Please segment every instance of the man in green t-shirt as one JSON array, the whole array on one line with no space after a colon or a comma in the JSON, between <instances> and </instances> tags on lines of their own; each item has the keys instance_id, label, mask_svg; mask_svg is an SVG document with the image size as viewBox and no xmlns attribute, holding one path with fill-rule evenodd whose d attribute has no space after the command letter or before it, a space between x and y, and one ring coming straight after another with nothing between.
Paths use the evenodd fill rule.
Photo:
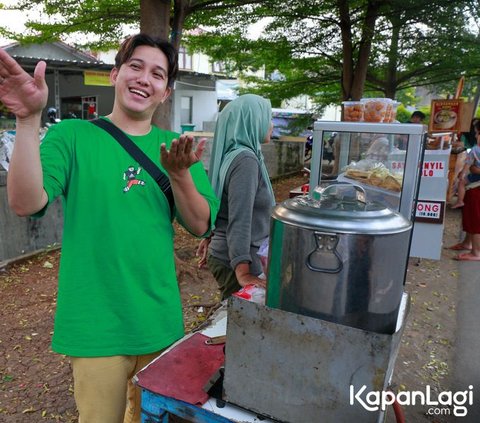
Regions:
<instances>
[{"instance_id":1,"label":"man in green t-shirt","mask_svg":"<svg viewBox=\"0 0 480 423\"><path fill-rule=\"evenodd\" d=\"M132 376L167 347L184 335L180 296L175 271L172 217L169 203L154 179L107 132L86 120L66 120L51 127L40 146L38 130L48 94L45 78L46 62L38 62L32 78L5 52L0 49L0 99L16 116L16 141L10 164L7 184L10 207L20 216L41 216L52 201L61 196L64 208L64 223L57 306L52 344L53 350L71 357L75 398L82 423L140 422L140 392L131 382ZM216 217L218 204L200 160L205 147L204 140L193 150L193 138L151 126L153 113L170 95L178 67L176 51L168 42L140 34L125 40L117 54L110 78L116 92L112 113L104 117L128 135L137 146L168 175L175 200L175 214L181 224L196 236L207 236Z\"/></svg>"}]
</instances>

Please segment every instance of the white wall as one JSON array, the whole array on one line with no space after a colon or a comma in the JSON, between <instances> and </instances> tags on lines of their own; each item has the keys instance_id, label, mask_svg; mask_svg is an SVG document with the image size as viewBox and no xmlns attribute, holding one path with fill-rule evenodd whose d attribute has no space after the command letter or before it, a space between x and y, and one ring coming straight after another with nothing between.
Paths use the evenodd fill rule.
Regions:
<instances>
[{"instance_id":1,"label":"white wall","mask_svg":"<svg viewBox=\"0 0 480 423\"><path fill-rule=\"evenodd\" d=\"M282 108L289 109L300 109L306 112L310 111L312 108L312 103L309 97L305 95L301 95L296 97L282 101Z\"/></svg>"},{"instance_id":2,"label":"white wall","mask_svg":"<svg viewBox=\"0 0 480 423\"><path fill-rule=\"evenodd\" d=\"M327 106L327 107L324 112L320 119L320 120L331 121L340 121L341 119L341 110L340 106L335 106L331 105L333 106Z\"/></svg>"},{"instance_id":3,"label":"white wall","mask_svg":"<svg viewBox=\"0 0 480 423\"><path fill-rule=\"evenodd\" d=\"M173 122L172 131L181 132L181 124L187 122L180 122L180 98L183 96L189 96L193 97L192 112L192 121L191 123L195 125L194 131L203 131L203 121L215 121L217 117L217 95L215 91L205 91L191 90L177 89L174 91L173 104Z\"/></svg>"},{"instance_id":4,"label":"white wall","mask_svg":"<svg viewBox=\"0 0 480 423\"><path fill-rule=\"evenodd\" d=\"M97 60L102 61L105 63L110 64L115 64L115 57L117 53L117 52L116 48L115 50L110 50L106 52L102 51L100 51L96 52Z\"/></svg>"},{"instance_id":5,"label":"white wall","mask_svg":"<svg viewBox=\"0 0 480 423\"><path fill-rule=\"evenodd\" d=\"M200 53L194 53L192 56L192 70L196 72L207 74L211 74L212 72L211 66L209 58L205 55Z\"/></svg>"}]
</instances>

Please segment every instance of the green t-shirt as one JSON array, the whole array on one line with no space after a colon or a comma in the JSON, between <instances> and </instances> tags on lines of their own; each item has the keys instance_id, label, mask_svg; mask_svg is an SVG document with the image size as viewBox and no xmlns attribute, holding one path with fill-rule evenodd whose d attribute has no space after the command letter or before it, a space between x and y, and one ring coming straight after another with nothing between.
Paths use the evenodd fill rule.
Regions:
<instances>
[{"instance_id":1,"label":"green t-shirt","mask_svg":"<svg viewBox=\"0 0 480 423\"><path fill-rule=\"evenodd\" d=\"M171 221L168 201L156 183L122 147L103 130L87 121L66 119L49 130L41 146L41 157L44 176L44 186L50 203L58 196L63 196L64 222L57 305L52 346L54 351L67 355L84 357L145 354L160 350L183 336L183 321L180 296L174 264L174 232ZM153 127L146 136L129 136L160 168L160 144L165 143L169 147L172 139L177 138L178 134ZM215 221L218 203L201 163L197 163L190 168L195 185L210 205L211 222Z\"/></svg>"}]
</instances>

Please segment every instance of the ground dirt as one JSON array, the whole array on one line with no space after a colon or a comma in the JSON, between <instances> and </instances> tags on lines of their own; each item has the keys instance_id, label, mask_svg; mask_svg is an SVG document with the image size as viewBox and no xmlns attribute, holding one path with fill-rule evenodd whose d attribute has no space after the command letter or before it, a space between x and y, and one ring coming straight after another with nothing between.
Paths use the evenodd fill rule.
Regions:
<instances>
[{"instance_id":1,"label":"ground dirt","mask_svg":"<svg viewBox=\"0 0 480 423\"><path fill-rule=\"evenodd\" d=\"M68 358L51 352L50 345L56 300L58 262L60 254L59 250L50 250L0 268L0 308L1 312L0 331L0 423L46 422L77 422L76 413L72 392L72 382ZM406 290L411 296L411 306L392 381L392 390L425 390L425 385L430 385L434 391L448 390L452 359L455 325L456 288L458 280L458 270L451 251L443 250L441 261L410 259L407 275ZM218 303L219 297L215 281L206 269L199 270L196 265L195 252L198 241L178 227L176 242L177 268L183 303L186 330L190 331L206 319ZM274 184L277 200L287 199L289 191L307 182L307 176L299 174L279 180ZM406 422L449 422L448 417L426 416L428 410L423 406L404 407ZM460 227L460 211L447 210L444 243L448 245L457 241ZM389 411L386 421L394 423L393 413Z\"/></svg>"}]
</instances>

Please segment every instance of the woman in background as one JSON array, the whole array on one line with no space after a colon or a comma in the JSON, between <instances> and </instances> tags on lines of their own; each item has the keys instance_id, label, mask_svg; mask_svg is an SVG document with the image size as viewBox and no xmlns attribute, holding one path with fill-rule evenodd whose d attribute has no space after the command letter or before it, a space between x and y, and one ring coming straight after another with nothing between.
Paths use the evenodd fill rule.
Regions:
<instances>
[{"instance_id":1,"label":"woman in background","mask_svg":"<svg viewBox=\"0 0 480 423\"><path fill-rule=\"evenodd\" d=\"M475 128L479 119L474 117L471 122L470 131L461 133L459 138L454 138L452 145L450 160L454 165L454 169L449 171L449 187L446 200L450 202L455 193L458 192L458 177L464 168L465 162L467 158L467 150L472 148L477 144L477 140Z\"/></svg>"},{"instance_id":2,"label":"woman in background","mask_svg":"<svg viewBox=\"0 0 480 423\"><path fill-rule=\"evenodd\" d=\"M269 234L271 212L275 202L272 188L261 150L261 144L269 142L273 127L271 122L272 114L270 101L257 95L247 94L239 97L228 104L220 114L216 125L209 168L209 178L217 196L221 201L220 209L216 220L214 233L210 240L202 240L197 251L200 268L206 263L215 278L224 299L248 284L255 284L265 288L265 280L259 277L263 271L260 258L257 254L259 247Z\"/></svg>"}]
</instances>

